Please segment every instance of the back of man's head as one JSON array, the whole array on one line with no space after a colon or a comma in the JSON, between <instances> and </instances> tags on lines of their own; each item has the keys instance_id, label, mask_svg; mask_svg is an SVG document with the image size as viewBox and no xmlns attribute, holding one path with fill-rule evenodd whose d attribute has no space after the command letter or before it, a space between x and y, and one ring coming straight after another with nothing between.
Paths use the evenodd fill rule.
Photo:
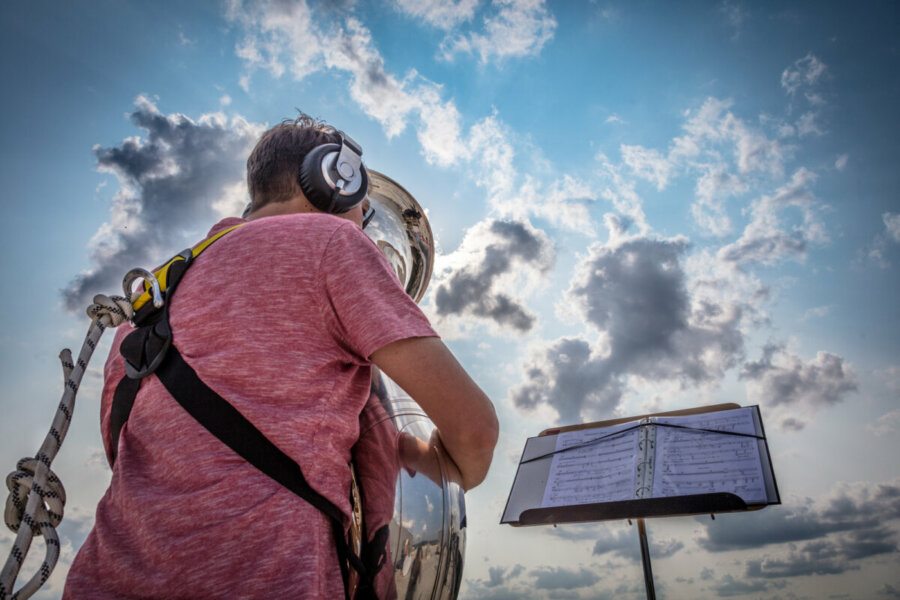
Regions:
<instances>
[{"instance_id":1,"label":"back of man's head","mask_svg":"<svg viewBox=\"0 0 900 600\"><path fill-rule=\"evenodd\" d=\"M263 134L248 158L247 165L247 177L248 189L254 211L269 203L286 202L301 192L299 181L300 168L307 153L317 146L328 143L341 144L341 136L333 127L302 113L294 120L286 120L268 130Z\"/></svg>"}]
</instances>

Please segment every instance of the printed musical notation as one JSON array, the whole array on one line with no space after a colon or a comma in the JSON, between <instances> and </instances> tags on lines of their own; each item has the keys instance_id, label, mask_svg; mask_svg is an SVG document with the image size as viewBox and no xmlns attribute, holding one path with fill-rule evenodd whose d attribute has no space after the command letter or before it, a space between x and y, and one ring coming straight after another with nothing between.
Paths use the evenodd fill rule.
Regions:
<instances>
[{"instance_id":1,"label":"printed musical notation","mask_svg":"<svg viewBox=\"0 0 900 600\"><path fill-rule=\"evenodd\" d=\"M675 418L657 417L654 422L661 424L669 423L696 429L678 429L662 426L656 428L656 467L653 478L652 488L654 497L662 497L720 492L728 492L736 494L749 504L766 502L767 492L761 465L758 442L755 438L716 434L696 430L703 429L749 434L756 434L752 413L747 410L730 410Z\"/></svg>"},{"instance_id":2,"label":"printed musical notation","mask_svg":"<svg viewBox=\"0 0 900 600\"><path fill-rule=\"evenodd\" d=\"M676 417L656 417L630 422L610 427L559 433L543 496L542 507L550 507L723 492L737 494L748 504L766 503L771 497L765 476L757 437L726 435L730 432L755 436L758 432L752 407Z\"/></svg>"},{"instance_id":3,"label":"printed musical notation","mask_svg":"<svg viewBox=\"0 0 900 600\"><path fill-rule=\"evenodd\" d=\"M541 507L551 507L627 500L634 498L634 480L638 449L638 430L621 432L634 426L633 422L611 427L562 433L557 437L556 446L557 453L553 457Z\"/></svg>"}]
</instances>

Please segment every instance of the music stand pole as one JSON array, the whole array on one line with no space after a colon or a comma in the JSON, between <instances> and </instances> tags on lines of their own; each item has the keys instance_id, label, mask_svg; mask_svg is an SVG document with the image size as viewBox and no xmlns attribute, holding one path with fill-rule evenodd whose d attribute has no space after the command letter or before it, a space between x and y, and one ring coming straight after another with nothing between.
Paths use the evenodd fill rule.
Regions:
<instances>
[{"instance_id":1,"label":"music stand pole","mask_svg":"<svg viewBox=\"0 0 900 600\"><path fill-rule=\"evenodd\" d=\"M645 523L642 517L637 520L643 567L647 600L656 600L652 571L651 566L648 540L646 532Z\"/></svg>"}]
</instances>

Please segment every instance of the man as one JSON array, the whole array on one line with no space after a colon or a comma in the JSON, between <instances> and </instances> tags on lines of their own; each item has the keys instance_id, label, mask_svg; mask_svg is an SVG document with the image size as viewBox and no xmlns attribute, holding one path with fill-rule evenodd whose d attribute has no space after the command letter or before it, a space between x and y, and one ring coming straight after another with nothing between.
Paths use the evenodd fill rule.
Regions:
<instances>
[{"instance_id":1,"label":"man","mask_svg":"<svg viewBox=\"0 0 900 600\"><path fill-rule=\"evenodd\" d=\"M299 464L310 486L349 516L350 449L358 438L358 417L368 399L372 364L376 365L417 400L439 431L431 440L455 461L465 490L478 485L487 475L499 429L493 406L436 335L417 306L407 297L382 254L361 230L366 200L328 215L309 201L298 178L303 161L313 149L327 143L342 144L341 133L303 114L264 133L248 160L248 184L252 205L245 224L222 237L198 256L179 284L169 306L174 345L206 385L233 406L282 451ZM105 370L100 422L106 451L113 467L110 487L98 505L95 525L71 567L63 598L342 598L344 586L328 519L317 509L248 463L191 418L153 375L144 380L115 448L109 424L113 392L125 373L119 349L129 327L118 329ZM229 217L212 227L209 236L243 222Z\"/></svg>"}]
</instances>

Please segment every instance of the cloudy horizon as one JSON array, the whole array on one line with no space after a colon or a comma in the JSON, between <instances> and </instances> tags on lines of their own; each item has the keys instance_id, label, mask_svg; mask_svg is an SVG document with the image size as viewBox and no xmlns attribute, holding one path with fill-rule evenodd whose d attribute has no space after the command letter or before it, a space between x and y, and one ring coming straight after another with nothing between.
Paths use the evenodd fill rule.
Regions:
<instances>
[{"instance_id":1,"label":"cloudy horizon","mask_svg":"<svg viewBox=\"0 0 900 600\"><path fill-rule=\"evenodd\" d=\"M427 211L438 249L432 281L421 305L442 337L497 405L502 437L487 483L467 495L470 522L462 598L642 598L644 593L636 529L623 522L515 529L498 524L526 438L554 426L728 402L761 407L783 504L752 513L648 520L657 589L665 597L794 598L900 598L900 443L900 323L896 298L900 288L900 178L893 163L900 131L896 7L887 3L861 9L793 2L775 6L729 1L680 5L528 0L368 1L205 0L194 4L100 3L86 10L51 2L2 8L4 93L2 178L9 233L5 238L4 394L0 454L10 469L41 443L62 387L58 348L79 345L88 325L83 310L95 293L118 293L125 270L154 264L197 240L220 218L239 215L246 202L245 159L262 130L303 110L346 131L363 146L365 163L408 188ZM58 598L66 570L93 521L93 511L109 480L96 421L107 339L96 353L79 396L74 423L55 467L69 492L60 565L40 598ZM13 535L0 532L0 551L8 547Z\"/></svg>"}]
</instances>

